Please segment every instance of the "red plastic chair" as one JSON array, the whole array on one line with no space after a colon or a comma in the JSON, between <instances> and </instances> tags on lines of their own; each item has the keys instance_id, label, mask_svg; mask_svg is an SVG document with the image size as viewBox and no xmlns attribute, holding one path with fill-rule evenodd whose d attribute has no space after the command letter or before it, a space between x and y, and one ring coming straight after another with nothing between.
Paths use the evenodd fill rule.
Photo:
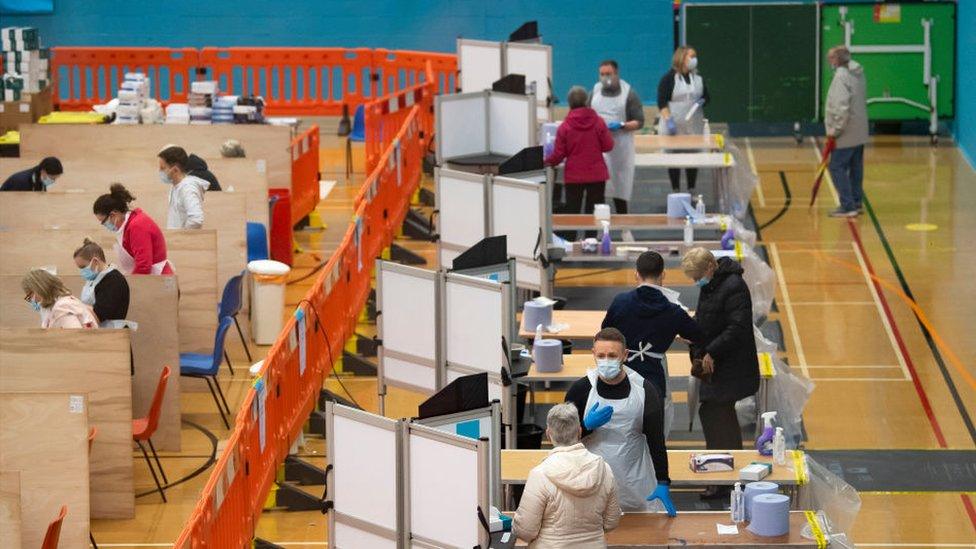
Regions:
<instances>
[{"instance_id":1,"label":"red plastic chair","mask_svg":"<svg viewBox=\"0 0 976 549\"><path fill-rule=\"evenodd\" d=\"M162 467L151 439L157 429L163 400L167 383L171 370L169 366L164 366L147 416L132 420L133 438L140 448L149 468L158 490L164 502L167 502L163 487L150 460L142 441L147 441L164 484L168 484L168 480Z\"/></svg>"},{"instance_id":2,"label":"red plastic chair","mask_svg":"<svg viewBox=\"0 0 976 549\"><path fill-rule=\"evenodd\" d=\"M58 549L59 543L60 533L63 521L67 513L67 506L62 504L58 517L53 521L49 525L40 549Z\"/></svg>"}]
</instances>

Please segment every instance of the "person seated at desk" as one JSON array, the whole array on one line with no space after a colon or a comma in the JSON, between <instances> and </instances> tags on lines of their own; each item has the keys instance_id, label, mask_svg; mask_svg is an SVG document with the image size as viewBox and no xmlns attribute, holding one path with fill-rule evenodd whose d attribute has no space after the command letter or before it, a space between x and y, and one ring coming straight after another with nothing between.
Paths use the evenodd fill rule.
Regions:
<instances>
[{"instance_id":1,"label":"person seated at desk","mask_svg":"<svg viewBox=\"0 0 976 549\"><path fill-rule=\"evenodd\" d=\"M0 187L0 191L26 191L45 192L47 188L55 184L58 177L63 174L63 165L57 157L45 157L37 166L11 174Z\"/></svg>"},{"instance_id":2,"label":"person seated at desk","mask_svg":"<svg viewBox=\"0 0 976 549\"><path fill-rule=\"evenodd\" d=\"M86 281L81 292L80 300L84 303L92 307L100 322L126 319L130 296L128 283L124 275L112 265L108 264L103 249L95 242L86 238L81 246L74 253L73 257L82 277Z\"/></svg>"},{"instance_id":3,"label":"person seated at desk","mask_svg":"<svg viewBox=\"0 0 976 549\"><path fill-rule=\"evenodd\" d=\"M619 524L621 512L617 496L617 487L610 466L599 456L588 451L580 441L581 429L578 412L574 404L564 403L553 407L547 414L547 435L554 447L545 460L530 471L525 488L513 520L513 532L516 537L528 542L531 549L568 547L588 549L606 548L605 532L612 530Z\"/></svg>"},{"instance_id":4,"label":"person seated at desk","mask_svg":"<svg viewBox=\"0 0 976 549\"><path fill-rule=\"evenodd\" d=\"M627 342L627 354L626 365L652 383L663 397L667 396L667 376L665 370L666 353L677 335L691 341L697 341L702 336L696 321L690 317L678 299L678 291L663 287L665 263L663 257L655 251L646 251L636 259L636 276L639 286L635 289L617 295L610 306L602 323L602 328L616 328L624 334Z\"/></svg>"},{"instance_id":5,"label":"person seated at desk","mask_svg":"<svg viewBox=\"0 0 976 549\"><path fill-rule=\"evenodd\" d=\"M617 483L620 506L625 512L654 511L658 499L670 516L676 516L676 510L670 498L667 450L663 431L664 403L656 388L639 374L621 365L626 357L626 338L617 328L604 328L595 335L592 351L597 367L587 372L586 376L574 382L566 394L566 401L575 405L582 420L582 441L588 450L602 457L610 466Z\"/></svg>"},{"instance_id":6,"label":"person seated at desk","mask_svg":"<svg viewBox=\"0 0 976 549\"><path fill-rule=\"evenodd\" d=\"M566 201L566 213L579 214L582 206L583 213L592 214L596 205L604 202L605 188L609 173L603 154L613 149L614 141L606 124L595 111L587 106L587 94L585 89L575 85L568 93L569 113L558 129L553 149L544 160L547 165L555 166L565 160L566 164L564 173ZM575 232L560 235L569 240L575 240ZM586 232L586 237L596 236L594 231Z\"/></svg>"},{"instance_id":7,"label":"person seated at desk","mask_svg":"<svg viewBox=\"0 0 976 549\"><path fill-rule=\"evenodd\" d=\"M58 277L43 269L32 269L23 277L21 285L25 293L25 300L34 310L40 314L42 328L98 328L98 320L91 308L72 295Z\"/></svg>"},{"instance_id":8,"label":"person seated at desk","mask_svg":"<svg viewBox=\"0 0 976 549\"><path fill-rule=\"evenodd\" d=\"M199 229L203 227L204 221L204 212L203 208L204 194L209 186L209 182L188 173L188 155L183 148L173 145L167 145L157 155L159 162L159 177L161 182L170 186L167 225L167 229Z\"/></svg>"},{"instance_id":9,"label":"person seated at desk","mask_svg":"<svg viewBox=\"0 0 976 549\"><path fill-rule=\"evenodd\" d=\"M154 220L138 208L130 211L129 204L136 199L123 185L116 183L110 186L110 193L99 196L94 202L93 212L100 224L116 235L117 243L115 247L118 258L118 267L126 274L142 274L171 275L175 273L167 257L166 242L163 234Z\"/></svg>"},{"instance_id":10,"label":"person seated at desk","mask_svg":"<svg viewBox=\"0 0 976 549\"><path fill-rule=\"evenodd\" d=\"M215 175L211 172L205 160L194 154L189 154L186 165L188 175L196 177L205 181L209 184L207 192L217 191L221 191L222 189Z\"/></svg>"}]
</instances>

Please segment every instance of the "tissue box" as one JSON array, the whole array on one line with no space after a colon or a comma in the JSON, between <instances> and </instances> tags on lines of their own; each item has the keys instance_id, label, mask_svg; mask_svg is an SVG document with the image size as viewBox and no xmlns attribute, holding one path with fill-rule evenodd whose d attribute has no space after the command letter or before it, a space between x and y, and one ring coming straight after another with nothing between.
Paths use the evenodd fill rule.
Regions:
<instances>
[{"instance_id":1,"label":"tissue box","mask_svg":"<svg viewBox=\"0 0 976 549\"><path fill-rule=\"evenodd\" d=\"M715 472L725 472L734 470L734 455L727 453L691 453L689 464L691 471L698 473Z\"/></svg>"},{"instance_id":2,"label":"tissue box","mask_svg":"<svg viewBox=\"0 0 976 549\"><path fill-rule=\"evenodd\" d=\"M757 462L753 462L740 470L740 479L750 481L759 481L772 473L772 465L768 463Z\"/></svg>"}]
</instances>

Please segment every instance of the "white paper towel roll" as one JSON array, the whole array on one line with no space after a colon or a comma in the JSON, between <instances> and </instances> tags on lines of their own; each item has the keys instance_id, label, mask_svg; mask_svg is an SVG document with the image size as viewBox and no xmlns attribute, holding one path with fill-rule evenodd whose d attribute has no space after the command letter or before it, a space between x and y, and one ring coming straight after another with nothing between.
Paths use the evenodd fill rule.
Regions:
<instances>
[{"instance_id":1,"label":"white paper towel roll","mask_svg":"<svg viewBox=\"0 0 976 549\"><path fill-rule=\"evenodd\" d=\"M667 200L667 217L684 218L689 215L688 210L691 209L691 195L688 193L669 193ZM687 205L688 209L686 209L685 205Z\"/></svg>"}]
</instances>

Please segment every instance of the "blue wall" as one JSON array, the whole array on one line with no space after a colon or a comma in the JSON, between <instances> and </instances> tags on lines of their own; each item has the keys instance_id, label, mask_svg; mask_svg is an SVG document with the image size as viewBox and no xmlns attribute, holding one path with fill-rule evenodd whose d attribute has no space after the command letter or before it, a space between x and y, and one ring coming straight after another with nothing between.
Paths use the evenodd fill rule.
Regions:
<instances>
[{"instance_id":1,"label":"blue wall","mask_svg":"<svg viewBox=\"0 0 976 549\"><path fill-rule=\"evenodd\" d=\"M455 52L457 37L503 40L524 21L537 20L545 43L553 45L554 90L565 104L565 94L571 85L580 84L590 88L597 79L597 63L606 58L615 58L621 65L622 77L631 82L646 102L654 102L657 81L668 68L673 47L672 5L670 0L593 1L571 0L430 1L408 0L288 0L276 2L258 2L224 0L192 1L185 0L125 2L102 0L56 0L53 15L3 16L3 26L38 26L45 45L202 47L207 46L317 46L376 47Z\"/></svg>"},{"instance_id":2,"label":"blue wall","mask_svg":"<svg viewBox=\"0 0 976 549\"><path fill-rule=\"evenodd\" d=\"M976 168L973 162L976 157L976 90L976 31L976 6L972 0L959 1L957 8L957 49L955 138L972 167Z\"/></svg>"}]
</instances>

